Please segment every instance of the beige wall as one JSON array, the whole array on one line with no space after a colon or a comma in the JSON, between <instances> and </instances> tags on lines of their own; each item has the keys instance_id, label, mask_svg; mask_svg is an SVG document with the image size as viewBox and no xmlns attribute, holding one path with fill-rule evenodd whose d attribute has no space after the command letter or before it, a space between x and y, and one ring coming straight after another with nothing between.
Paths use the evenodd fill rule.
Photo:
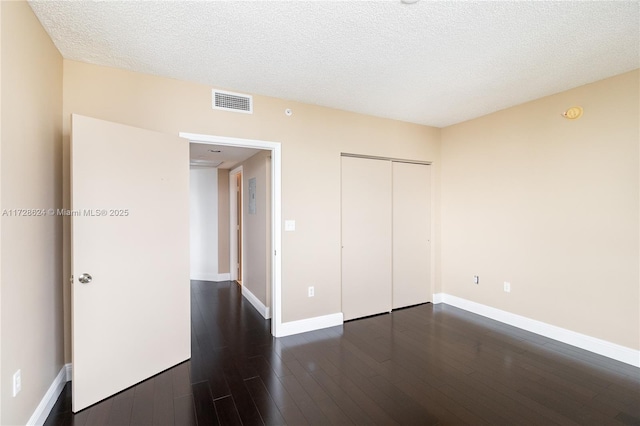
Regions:
<instances>
[{"instance_id":1,"label":"beige wall","mask_svg":"<svg viewBox=\"0 0 640 426\"><path fill-rule=\"evenodd\" d=\"M61 219L53 216L37 217L13 217L3 216L1 242L1 281L2 301L1 312L2 360L0 386L2 390L2 416L0 423L10 425L25 424L33 413L63 365L62 280L61 264L62 228ZM26 208L38 209L59 208L62 202L61 114L62 100L62 58L27 4L23 2L1 2L2 17L2 49L1 102L3 106L1 117L1 206L3 210ZM12 397L12 374L21 368L22 390L16 398Z\"/></svg>"},{"instance_id":2,"label":"beige wall","mask_svg":"<svg viewBox=\"0 0 640 426\"><path fill-rule=\"evenodd\" d=\"M268 274L269 270L267 262L268 232L270 225L269 204L267 200L272 196L268 185L267 176L270 172L267 168L267 162L271 151L261 151L242 163L243 171L243 265L242 285L252 292L265 306L269 307L268 300L270 278ZM252 177L256 179L256 214L249 214L249 181Z\"/></svg>"},{"instance_id":3,"label":"beige wall","mask_svg":"<svg viewBox=\"0 0 640 426\"><path fill-rule=\"evenodd\" d=\"M248 115L211 109L211 86L202 85L64 60L64 95L63 116L66 171L68 162L69 113L76 113L173 134L188 132L282 142L282 218L297 220L297 231L283 233L282 278L283 317L284 322L340 312L340 153L344 152L413 159L434 162L436 180L433 184L436 191L439 186L439 129L352 113L273 98L254 96L254 114ZM315 285L315 298L308 298L306 294L308 285ZM434 212L439 212L439 191L434 196ZM294 111L290 118L283 113L286 107ZM434 248L440 246L436 234ZM434 267L434 283L438 272Z\"/></svg>"},{"instance_id":4,"label":"beige wall","mask_svg":"<svg viewBox=\"0 0 640 426\"><path fill-rule=\"evenodd\" d=\"M1 240L0 242L0 424L2 423L2 405L3 387L1 384L4 383L4 377L2 374L2 341L1 337L2 323L2 258ZM0 4L0 179L2 175L2 146L1 142L2 138L2 92L3 94L2 85L2 61L3 53L2 42L3 38L2 35L3 31L2 18L2 7ZM0 210L2 207L2 198L1 183L0 186ZM2 222L0 219L0 240L2 235Z\"/></svg>"},{"instance_id":5,"label":"beige wall","mask_svg":"<svg viewBox=\"0 0 640 426\"><path fill-rule=\"evenodd\" d=\"M218 224L218 274L230 273L230 228L229 183L229 170L218 169L218 212L217 216Z\"/></svg>"},{"instance_id":6,"label":"beige wall","mask_svg":"<svg viewBox=\"0 0 640 426\"><path fill-rule=\"evenodd\" d=\"M636 349L640 349L639 238L639 74L638 70L442 129L442 284L443 292ZM575 105L584 107L583 118L573 121L563 118L560 113ZM511 293L503 292L503 281L511 282ZM473 275L480 275L480 285L473 284Z\"/></svg>"}]
</instances>

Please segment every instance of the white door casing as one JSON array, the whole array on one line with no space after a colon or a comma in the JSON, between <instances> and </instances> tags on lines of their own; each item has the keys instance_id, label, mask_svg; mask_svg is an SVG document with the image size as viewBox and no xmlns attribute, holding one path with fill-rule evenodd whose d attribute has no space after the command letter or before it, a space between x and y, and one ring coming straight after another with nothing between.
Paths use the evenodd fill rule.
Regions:
<instances>
[{"instance_id":1,"label":"white door casing","mask_svg":"<svg viewBox=\"0 0 640 426\"><path fill-rule=\"evenodd\" d=\"M242 199L242 185L238 186L238 174L242 180L243 167L239 166L229 172L230 216L230 234L229 238L230 244L230 280L236 280L241 279L243 275L240 269L244 263L240 252L243 246L242 238L238 230L242 232L243 226L243 222L242 209L238 209L238 201Z\"/></svg>"},{"instance_id":2,"label":"white door casing","mask_svg":"<svg viewBox=\"0 0 640 426\"><path fill-rule=\"evenodd\" d=\"M195 143L200 143L251 148L271 151L271 234L271 245L272 249L271 266L271 332L273 336L280 337L288 333L282 326L282 292L281 288L282 270L281 223L282 219L281 208L281 187L282 151L281 144L277 142L210 135L181 132L179 136Z\"/></svg>"}]
</instances>

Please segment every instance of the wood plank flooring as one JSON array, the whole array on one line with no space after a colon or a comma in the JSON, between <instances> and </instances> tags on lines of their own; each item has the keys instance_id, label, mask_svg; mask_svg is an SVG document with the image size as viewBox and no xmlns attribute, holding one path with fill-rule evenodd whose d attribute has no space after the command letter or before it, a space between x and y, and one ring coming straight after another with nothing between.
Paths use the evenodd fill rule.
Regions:
<instances>
[{"instance_id":1,"label":"wood plank flooring","mask_svg":"<svg viewBox=\"0 0 640 426\"><path fill-rule=\"evenodd\" d=\"M343 326L277 339L270 335L269 324L244 300L236 284L193 281L192 286L192 359L74 415L71 411L70 383L66 386L45 424L50 425L332 425L402 424L407 425L463 424L476 425L640 425L640 369L630 366L445 305L426 304L379 316L348 322Z\"/></svg>"}]
</instances>

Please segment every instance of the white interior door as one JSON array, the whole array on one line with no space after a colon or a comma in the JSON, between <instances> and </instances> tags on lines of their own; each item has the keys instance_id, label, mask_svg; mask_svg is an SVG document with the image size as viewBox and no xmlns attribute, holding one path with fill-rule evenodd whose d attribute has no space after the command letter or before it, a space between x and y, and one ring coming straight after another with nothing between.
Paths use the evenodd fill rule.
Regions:
<instances>
[{"instance_id":1,"label":"white interior door","mask_svg":"<svg viewBox=\"0 0 640 426\"><path fill-rule=\"evenodd\" d=\"M72 185L72 269L74 277L72 288L72 355L73 359L72 410L76 412L185 360L190 357L189 207L189 141L176 137L73 114L71 143ZM86 284L79 282L83 274L91 274L92 280Z\"/></svg>"},{"instance_id":2,"label":"white interior door","mask_svg":"<svg viewBox=\"0 0 640 426\"><path fill-rule=\"evenodd\" d=\"M392 193L391 162L378 160L347 157L342 158L342 309L345 320L391 311L392 289L392 233Z\"/></svg>"},{"instance_id":3,"label":"white interior door","mask_svg":"<svg viewBox=\"0 0 640 426\"><path fill-rule=\"evenodd\" d=\"M394 309L428 302L431 298L430 273L430 226L431 222L430 211L430 165L393 162L393 305Z\"/></svg>"}]
</instances>

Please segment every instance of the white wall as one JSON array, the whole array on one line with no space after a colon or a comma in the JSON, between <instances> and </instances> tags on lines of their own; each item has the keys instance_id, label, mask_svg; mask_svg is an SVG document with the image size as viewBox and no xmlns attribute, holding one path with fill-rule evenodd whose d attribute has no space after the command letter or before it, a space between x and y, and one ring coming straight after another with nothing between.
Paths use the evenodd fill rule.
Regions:
<instances>
[{"instance_id":1,"label":"white wall","mask_svg":"<svg viewBox=\"0 0 640 426\"><path fill-rule=\"evenodd\" d=\"M190 238L191 280L218 281L218 177L218 169L209 167L192 167L190 169Z\"/></svg>"}]
</instances>

